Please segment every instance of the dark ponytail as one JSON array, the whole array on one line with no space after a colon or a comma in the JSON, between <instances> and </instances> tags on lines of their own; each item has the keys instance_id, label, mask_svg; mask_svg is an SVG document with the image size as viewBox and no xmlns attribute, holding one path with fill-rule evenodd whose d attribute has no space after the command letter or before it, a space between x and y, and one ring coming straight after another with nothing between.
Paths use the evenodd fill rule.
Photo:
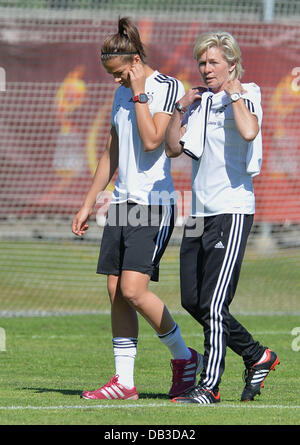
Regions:
<instances>
[{"instance_id":1,"label":"dark ponytail","mask_svg":"<svg viewBox=\"0 0 300 445\"><path fill-rule=\"evenodd\" d=\"M136 26L132 23L130 19L126 17L123 18L119 18L118 23L118 33L108 36L104 41L101 50L101 58L102 62L104 62L115 56L121 56L125 58L125 60L132 60L133 55L138 53L143 63L146 57L144 46L140 38L139 32Z\"/></svg>"}]
</instances>

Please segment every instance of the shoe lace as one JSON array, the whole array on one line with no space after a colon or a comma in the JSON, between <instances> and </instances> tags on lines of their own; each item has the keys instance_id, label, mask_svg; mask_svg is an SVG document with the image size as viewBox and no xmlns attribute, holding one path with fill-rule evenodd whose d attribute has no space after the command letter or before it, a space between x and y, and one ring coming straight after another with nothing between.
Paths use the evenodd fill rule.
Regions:
<instances>
[{"instance_id":1,"label":"shoe lace","mask_svg":"<svg viewBox=\"0 0 300 445\"><path fill-rule=\"evenodd\" d=\"M111 380L102 387L103 388L107 387L111 387L119 382L118 381L119 376L117 375L113 376L112 376Z\"/></svg>"},{"instance_id":2,"label":"shoe lace","mask_svg":"<svg viewBox=\"0 0 300 445\"><path fill-rule=\"evenodd\" d=\"M243 379L246 384L250 382L252 380L253 374L256 372L251 368L246 368L243 373Z\"/></svg>"},{"instance_id":3,"label":"shoe lace","mask_svg":"<svg viewBox=\"0 0 300 445\"><path fill-rule=\"evenodd\" d=\"M197 397L207 392L208 390L204 387L200 385L197 385L195 388L188 392L188 395L192 397Z\"/></svg>"},{"instance_id":4,"label":"shoe lace","mask_svg":"<svg viewBox=\"0 0 300 445\"><path fill-rule=\"evenodd\" d=\"M191 393L192 397L197 397L203 395L201 394L206 394L204 395L208 396L208 393L213 397L216 399L218 398L218 388L210 389L207 388L200 383L189 393L190 395Z\"/></svg>"}]
</instances>

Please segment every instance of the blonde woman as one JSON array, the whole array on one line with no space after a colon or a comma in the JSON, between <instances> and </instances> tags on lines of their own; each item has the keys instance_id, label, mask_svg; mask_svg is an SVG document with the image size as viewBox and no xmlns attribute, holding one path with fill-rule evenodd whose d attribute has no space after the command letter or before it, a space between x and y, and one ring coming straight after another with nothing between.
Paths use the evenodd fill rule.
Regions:
<instances>
[{"instance_id":1,"label":"blonde woman","mask_svg":"<svg viewBox=\"0 0 300 445\"><path fill-rule=\"evenodd\" d=\"M267 375L279 363L277 354L253 339L251 335L229 312L229 306L235 294L247 241L255 211L255 200L252 177L260 173L262 154L261 131L262 115L260 89L255 83L241 84L240 79L243 72L240 49L234 37L226 32L208 32L199 37L194 48L194 54L202 80L207 87L191 89L177 103L166 133L166 153L171 158L184 153L192 157L192 207L189 221L185 228L180 254L182 306L204 327L204 364L199 384L187 394L173 399L177 403L211 404L220 402L219 386L225 366L225 357L227 345L244 359L246 383L241 397L242 401L253 400L260 390Z\"/></svg>"},{"instance_id":2,"label":"blonde woman","mask_svg":"<svg viewBox=\"0 0 300 445\"><path fill-rule=\"evenodd\" d=\"M111 317L115 373L110 381L94 391L84 391L82 397L86 399L137 399L139 395L134 383L134 368L138 338L138 322L137 313L141 314L150 324L163 344L168 348L172 356L173 381L169 394L171 398L195 387L197 373L202 369L202 356L192 349L187 347L181 335L180 330L162 300L148 289L150 279L158 281L159 263L170 238L174 226L175 196L169 161L165 153L164 134L174 108L174 104L184 93L183 85L178 80L160 73L145 62L145 51L136 27L128 18L121 18L118 23L118 32L106 38L101 49L101 60L105 69L120 86L115 93L111 117L111 129L106 148L101 158L92 184L81 209L73 220L73 232L81 237L88 228L87 221L99 193L105 190L118 166L118 175L103 234L97 272L107 275L107 284L111 305Z\"/></svg>"}]
</instances>

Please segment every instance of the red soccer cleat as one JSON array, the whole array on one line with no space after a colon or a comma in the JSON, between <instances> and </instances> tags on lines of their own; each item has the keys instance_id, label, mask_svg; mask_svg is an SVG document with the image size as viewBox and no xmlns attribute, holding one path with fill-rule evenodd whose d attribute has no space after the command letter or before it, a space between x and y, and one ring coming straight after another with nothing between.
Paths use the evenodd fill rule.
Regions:
<instances>
[{"instance_id":1,"label":"red soccer cleat","mask_svg":"<svg viewBox=\"0 0 300 445\"><path fill-rule=\"evenodd\" d=\"M183 394L189 391L195 387L196 383L197 374L199 374L203 367L203 356L191 348L188 349L192 352L192 357L188 360L181 359L177 359L171 360L171 364L173 375L172 386L168 394L172 398Z\"/></svg>"}]
</instances>

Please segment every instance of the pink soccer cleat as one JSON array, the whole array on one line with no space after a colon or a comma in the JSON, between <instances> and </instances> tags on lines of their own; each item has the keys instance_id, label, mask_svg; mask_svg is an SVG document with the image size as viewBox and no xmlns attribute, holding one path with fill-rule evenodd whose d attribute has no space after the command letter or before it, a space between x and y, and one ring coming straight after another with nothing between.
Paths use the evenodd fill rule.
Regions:
<instances>
[{"instance_id":1,"label":"pink soccer cleat","mask_svg":"<svg viewBox=\"0 0 300 445\"><path fill-rule=\"evenodd\" d=\"M115 400L119 399L126 400L130 399L137 400L139 397L136 387L129 389L126 388L118 382L118 375L113 376L109 382L100 388L94 391L86 391L82 393L81 397L85 399L94 400Z\"/></svg>"}]
</instances>

